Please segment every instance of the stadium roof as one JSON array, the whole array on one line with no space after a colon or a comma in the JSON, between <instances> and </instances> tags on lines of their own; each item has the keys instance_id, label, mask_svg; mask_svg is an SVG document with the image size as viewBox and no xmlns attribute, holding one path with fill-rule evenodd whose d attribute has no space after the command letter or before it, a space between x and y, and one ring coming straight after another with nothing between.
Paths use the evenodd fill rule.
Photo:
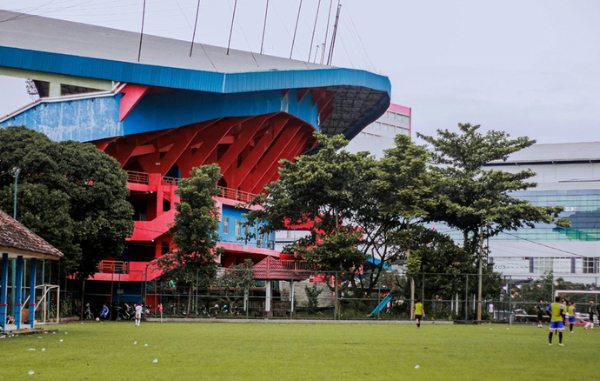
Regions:
<instances>
[{"instance_id":1,"label":"stadium roof","mask_svg":"<svg viewBox=\"0 0 600 381\"><path fill-rule=\"evenodd\" d=\"M510 155L506 161L498 160L492 161L486 165L490 166L529 164L546 164L591 162L600 161L600 142L583 142L581 143L536 144Z\"/></svg>"},{"instance_id":2,"label":"stadium roof","mask_svg":"<svg viewBox=\"0 0 600 381\"><path fill-rule=\"evenodd\" d=\"M137 63L140 35L139 33L43 17L0 10L0 44L10 47L126 62ZM196 43L192 57L189 57L190 41L177 40L144 34L140 63L144 64L186 69L225 73L233 73L257 71L286 70L326 69L331 67L299 61L235 50L226 55L226 48Z\"/></svg>"},{"instance_id":3,"label":"stadium roof","mask_svg":"<svg viewBox=\"0 0 600 381\"><path fill-rule=\"evenodd\" d=\"M294 89L325 88L334 94L333 112L320 128L329 135L342 133L351 138L385 111L389 105L391 86L387 77L360 70L337 68L248 52L233 50L227 56L225 48L195 44L193 57L189 57L190 42L148 35L144 35L140 62L137 62L140 34L126 31L0 10L0 65L5 67L128 83L226 94L245 92Z\"/></svg>"}]
</instances>

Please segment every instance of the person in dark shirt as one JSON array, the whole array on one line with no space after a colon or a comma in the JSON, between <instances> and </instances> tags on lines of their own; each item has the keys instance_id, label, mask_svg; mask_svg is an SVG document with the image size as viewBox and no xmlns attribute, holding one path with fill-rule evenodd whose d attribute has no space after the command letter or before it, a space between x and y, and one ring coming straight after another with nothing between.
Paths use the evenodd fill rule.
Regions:
<instances>
[{"instance_id":1,"label":"person in dark shirt","mask_svg":"<svg viewBox=\"0 0 600 381\"><path fill-rule=\"evenodd\" d=\"M542 328L543 326L543 319L544 311L543 300L540 300L539 304L538 305L537 304L535 308L537 312L538 324L538 328Z\"/></svg>"},{"instance_id":2,"label":"person in dark shirt","mask_svg":"<svg viewBox=\"0 0 600 381\"><path fill-rule=\"evenodd\" d=\"M588 326L589 327L593 330L594 330L594 315L598 313L598 311L594 305L594 301L590 301L587 310L589 315L588 317L588 321L583 328L587 330ZM599 318L600 320L600 315Z\"/></svg>"}]
</instances>

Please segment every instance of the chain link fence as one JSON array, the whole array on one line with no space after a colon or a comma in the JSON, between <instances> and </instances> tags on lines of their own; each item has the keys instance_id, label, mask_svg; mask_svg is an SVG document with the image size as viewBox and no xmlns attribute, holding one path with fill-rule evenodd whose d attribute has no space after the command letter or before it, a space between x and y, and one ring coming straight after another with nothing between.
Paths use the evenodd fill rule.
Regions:
<instances>
[{"instance_id":1,"label":"chain link fence","mask_svg":"<svg viewBox=\"0 0 600 381\"><path fill-rule=\"evenodd\" d=\"M365 272L351 276L342 272L319 272L307 270L283 270L261 273L265 279L256 279L260 275L252 270L234 270L249 273L226 277L228 269L220 269L216 278L203 288L196 285L208 283L203 279L197 279L187 284L179 284L164 276L149 280L146 275L154 270L150 268L145 271L106 274L102 280L86 281L84 287L81 282L67 279L62 281L60 292L61 317L96 319L105 303L109 307L110 320L133 320L135 302L145 305L145 318L156 319L190 318L207 319L295 319L318 320L410 320L413 316L414 302L422 299L425 315L423 320L434 321L472 322L477 320L477 294L479 278L477 274L442 274L422 273L409 276L401 271ZM544 306L553 300L554 291L558 289L575 289L598 290L597 282L583 285L565 282L549 275L541 279L515 279L494 274L482 277L482 320L492 322L521 323L537 324L537 306L541 301ZM575 294L566 295L569 300L576 303L582 313L590 300L598 303L599 294ZM47 319L55 319L57 299L51 292L46 302ZM38 309L36 319L42 319L42 309Z\"/></svg>"}]
</instances>

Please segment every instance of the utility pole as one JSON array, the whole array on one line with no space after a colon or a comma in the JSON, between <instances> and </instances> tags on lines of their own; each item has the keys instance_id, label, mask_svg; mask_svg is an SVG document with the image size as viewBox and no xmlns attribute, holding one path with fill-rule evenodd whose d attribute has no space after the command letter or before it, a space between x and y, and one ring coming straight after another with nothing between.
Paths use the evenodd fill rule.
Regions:
<instances>
[{"instance_id":1,"label":"utility pole","mask_svg":"<svg viewBox=\"0 0 600 381\"><path fill-rule=\"evenodd\" d=\"M478 291L477 312L477 321L481 323L482 313L482 273L483 251L483 218L482 223L480 227L480 241L478 271Z\"/></svg>"},{"instance_id":2,"label":"utility pole","mask_svg":"<svg viewBox=\"0 0 600 381\"><path fill-rule=\"evenodd\" d=\"M15 179L14 199L14 210L13 217L16 221L17 217L17 199L18 181L18 177L20 173L21 169L17 167L14 167L13 170L14 175Z\"/></svg>"}]
</instances>

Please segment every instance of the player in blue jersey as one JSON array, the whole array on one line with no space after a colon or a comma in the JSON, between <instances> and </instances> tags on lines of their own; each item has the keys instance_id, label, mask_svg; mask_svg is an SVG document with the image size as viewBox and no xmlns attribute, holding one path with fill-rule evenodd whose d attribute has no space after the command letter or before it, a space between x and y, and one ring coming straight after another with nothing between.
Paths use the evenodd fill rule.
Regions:
<instances>
[{"instance_id":1,"label":"player in blue jersey","mask_svg":"<svg viewBox=\"0 0 600 381\"><path fill-rule=\"evenodd\" d=\"M560 297L557 296L554 303L552 303L548 306L547 311L550 316L550 324L549 345L552 346L553 329L559 332L559 346L563 346L562 342L564 325L563 321L564 309L563 304L560 303Z\"/></svg>"},{"instance_id":2,"label":"player in blue jersey","mask_svg":"<svg viewBox=\"0 0 600 381\"><path fill-rule=\"evenodd\" d=\"M108 316L109 312L109 310L106 304L103 304L103 308L101 312L100 317L101 320L105 320Z\"/></svg>"}]
</instances>

